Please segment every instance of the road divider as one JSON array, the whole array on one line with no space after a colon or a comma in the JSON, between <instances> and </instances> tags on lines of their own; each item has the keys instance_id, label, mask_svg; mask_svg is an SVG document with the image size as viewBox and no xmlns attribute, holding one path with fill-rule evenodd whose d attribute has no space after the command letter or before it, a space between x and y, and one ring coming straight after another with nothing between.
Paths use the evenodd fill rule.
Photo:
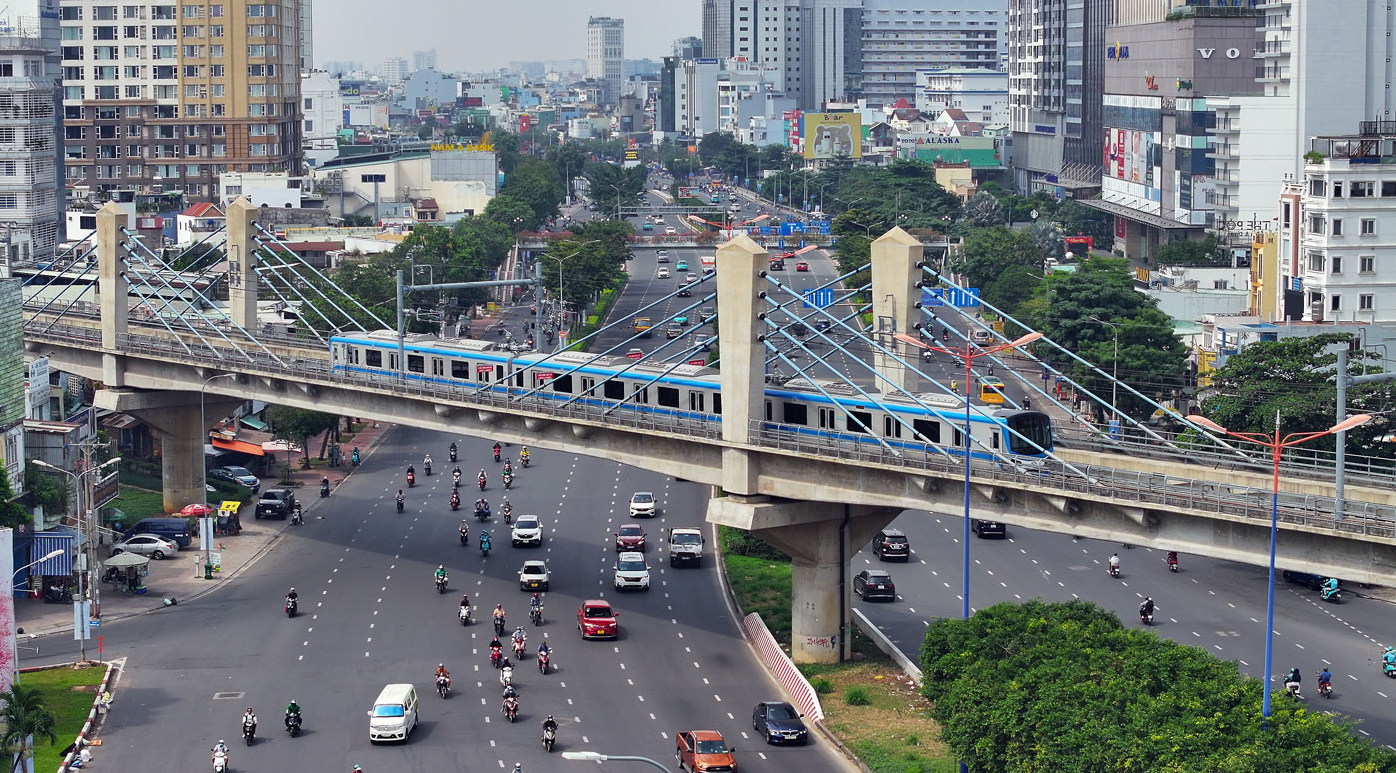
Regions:
<instances>
[{"instance_id":1,"label":"road divider","mask_svg":"<svg viewBox=\"0 0 1396 773\"><path fill-rule=\"evenodd\" d=\"M824 712L814 688L782 650L758 614L750 613L742 621L743 631L756 650L769 671L777 678L808 720L821 723L824 718Z\"/></svg>"}]
</instances>

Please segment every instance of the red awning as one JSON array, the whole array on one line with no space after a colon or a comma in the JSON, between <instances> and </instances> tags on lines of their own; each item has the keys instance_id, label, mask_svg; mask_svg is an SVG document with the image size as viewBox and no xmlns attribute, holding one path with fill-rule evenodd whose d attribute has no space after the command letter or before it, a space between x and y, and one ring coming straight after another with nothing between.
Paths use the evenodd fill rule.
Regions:
<instances>
[{"instance_id":1,"label":"red awning","mask_svg":"<svg viewBox=\"0 0 1396 773\"><path fill-rule=\"evenodd\" d=\"M210 437L210 443L216 448L243 453L255 456L264 456L265 452L260 445L236 440L227 440L217 437Z\"/></svg>"}]
</instances>

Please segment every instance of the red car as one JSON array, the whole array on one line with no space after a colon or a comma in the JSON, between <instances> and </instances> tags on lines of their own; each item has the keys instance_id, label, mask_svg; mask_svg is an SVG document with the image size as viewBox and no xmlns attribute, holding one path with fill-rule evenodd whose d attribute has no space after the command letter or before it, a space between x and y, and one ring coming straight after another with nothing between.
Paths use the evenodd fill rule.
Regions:
<instances>
[{"instance_id":1,"label":"red car","mask_svg":"<svg viewBox=\"0 0 1396 773\"><path fill-rule=\"evenodd\" d=\"M631 551L645 552L646 548L646 534L641 526L634 524L623 524L615 535L615 544L616 552Z\"/></svg>"},{"instance_id":2,"label":"red car","mask_svg":"<svg viewBox=\"0 0 1396 773\"><path fill-rule=\"evenodd\" d=\"M796 272L809 272L809 264L804 261L800 261L796 263Z\"/></svg>"},{"instance_id":3,"label":"red car","mask_svg":"<svg viewBox=\"0 0 1396 773\"><path fill-rule=\"evenodd\" d=\"M618 638L618 629L617 613L613 609L606 600L592 599L583 602L577 612L577 625L583 639L598 638Z\"/></svg>"}]
</instances>

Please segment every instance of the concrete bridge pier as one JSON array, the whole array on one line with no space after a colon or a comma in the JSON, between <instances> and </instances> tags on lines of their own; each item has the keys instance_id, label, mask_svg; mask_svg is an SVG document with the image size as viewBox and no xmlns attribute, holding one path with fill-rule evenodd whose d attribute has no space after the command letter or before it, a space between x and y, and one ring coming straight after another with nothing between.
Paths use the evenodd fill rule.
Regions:
<instances>
[{"instance_id":1,"label":"concrete bridge pier","mask_svg":"<svg viewBox=\"0 0 1396 773\"><path fill-rule=\"evenodd\" d=\"M230 398L211 396L201 403L198 392L151 392L120 389L104 389L96 392L96 403L98 407L132 414L160 434L161 448L163 508L168 513L176 513L188 504L203 502L205 481L204 452L208 429L203 423L203 416L212 421L229 413L244 401Z\"/></svg>"},{"instance_id":2,"label":"concrete bridge pier","mask_svg":"<svg viewBox=\"0 0 1396 773\"><path fill-rule=\"evenodd\" d=\"M707 521L744 529L788 554L792 559L792 627L791 658L797 663L833 663L850 656L852 576L849 567L852 556L900 513L900 509L789 500L772 501L765 497L726 496L710 499Z\"/></svg>"}]
</instances>

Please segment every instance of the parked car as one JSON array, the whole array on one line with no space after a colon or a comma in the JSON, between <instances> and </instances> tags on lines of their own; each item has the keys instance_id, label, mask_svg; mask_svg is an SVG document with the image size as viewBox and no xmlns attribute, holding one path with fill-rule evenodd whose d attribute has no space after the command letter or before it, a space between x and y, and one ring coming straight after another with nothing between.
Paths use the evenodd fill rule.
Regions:
<instances>
[{"instance_id":1,"label":"parked car","mask_svg":"<svg viewBox=\"0 0 1396 773\"><path fill-rule=\"evenodd\" d=\"M909 561L910 555L910 547L908 539L901 530L888 528L881 531L873 540L873 548L879 559L884 561L894 559L899 559L903 561Z\"/></svg>"},{"instance_id":2,"label":"parked car","mask_svg":"<svg viewBox=\"0 0 1396 773\"><path fill-rule=\"evenodd\" d=\"M754 707L752 717L753 728L770 744L789 743L802 744L808 741L808 731L801 719L801 715L790 703L783 701L762 701Z\"/></svg>"},{"instance_id":3,"label":"parked car","mask_svg":"<svg viewBox=\"0 0 1396 773\"><path fill-rule=\"evenodd\" d=\"M289 517L296 504L296 498L293 492L287 489L271 489L262 493L257 503L254 515L255 519L272 518L285 519Z\"/></svg>"},{"instance_id":4,"label":"parked car","mask_svg":"<svg viewBox=\"0 0 1396 773\"><path fill-rule=\"evenodd\" d=\"M865 600L881 599L891 601L896 599L895 585L889 573L884 570L876 569L860 571L854 578L854 592Z\"/></svg>"},{"instance_id":5,"label":"parked car","mask_svg":"<svg viewBox=\"0 0 1396 773\"><path fill-rule=\"evenodd\" d=\"M149 533L132 535L113 547L112 555L127 552L139 555L144 555L156 560L175 555L179 549L178 543Z\"/></svg>"},{"instance_id":6,"label":"parked car","mask_svg":"<svg viewBox=\"0 0 1396 773\"><path fill-rule=\"evenodd\" d=\"M259 492L260 480L246 468L237 466L214 467L208 471L208 477L238 484L248 487L255 493Z\"/></svg>"},{"instance_id":7,"label":"parked car","mask_svg":"<svg viewBox=\"0 0 1396 773\"><path fill-rule=\"evenodd\" d=\"M1312 590L1320 590L1326 577L1310 573L1290 570L1283 570L1282 575L1283 579L1287 582L1303 585Z\"/></svg>"},{"instance_id":8,"label":"parked car","mask_svg":"<svg viewBox=\"0 0 1396 773\"><path fill-rule=\"evenodd\" d=\"M991 537L1006 538L1006 527L1003 523L980 519L974 519L971 524L971 529L981 538Z\"/></svg>"}]
</instances>

